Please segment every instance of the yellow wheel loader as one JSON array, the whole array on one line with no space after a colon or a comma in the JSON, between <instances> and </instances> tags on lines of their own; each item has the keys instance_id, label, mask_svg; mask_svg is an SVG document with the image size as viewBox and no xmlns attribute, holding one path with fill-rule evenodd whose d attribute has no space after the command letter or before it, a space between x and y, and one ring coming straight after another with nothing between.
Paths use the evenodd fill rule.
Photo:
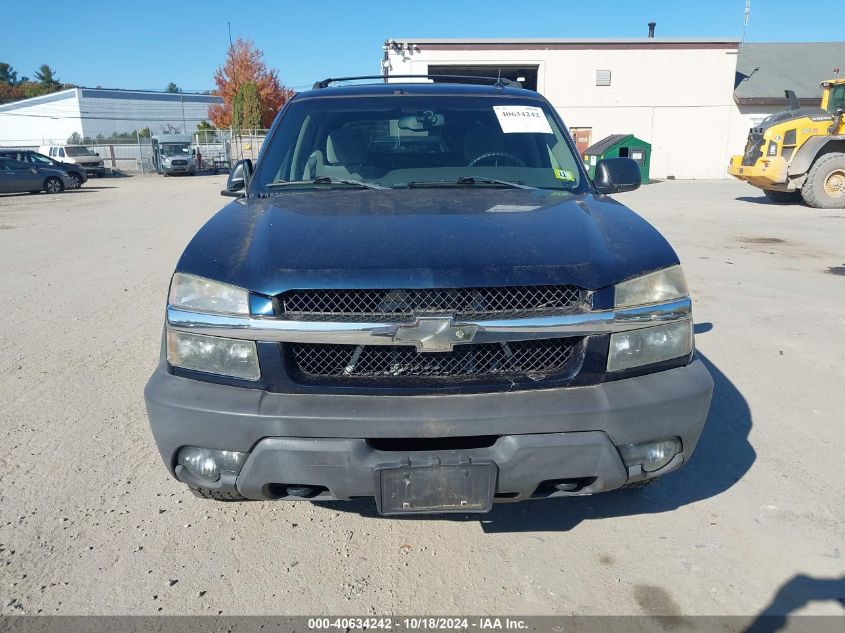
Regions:
<instances>
[{"instance_id":1,"label":"yellow wheel loader","mask_svg":"<svg viewBox=\"0 0 845 633\"><path fill-rule=\"evenodd\" d=\"M766 196L776 202L799 202L803 199L809 206L817 208L845 208L845 78L822 82L823 94L820 108L801 107L793 91L786 91L789 109L772 115L750 130L744 154L731 157L728 173L763 190Z\"/></svg>"}]
</instances>

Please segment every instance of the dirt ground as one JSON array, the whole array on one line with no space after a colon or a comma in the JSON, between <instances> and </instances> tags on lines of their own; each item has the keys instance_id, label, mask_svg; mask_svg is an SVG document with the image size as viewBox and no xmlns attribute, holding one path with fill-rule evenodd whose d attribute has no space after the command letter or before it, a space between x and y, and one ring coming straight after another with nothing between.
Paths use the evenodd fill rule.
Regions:
<instances>
[{"instance_id":1,"label":"dirt ground","mask_svg":"<svg viewBox=\"0 0 845 633\"><path fill-rule=\"evenodd\" d=\"M95 179L79 191L56 195L0 196L0 445L0 613L5 614L466 614L755 614L765 610L842 615L845 596L845 495L842 484L843 411L845 407L845 212L773 205L750 187L733 181L657 183L619 197L662 230L680 254L694 298L698 350L715 377L715 396L701 443L689 465L649 489L578 498L497 506L485 516L397 520L377 517L372 503L328 504L247 503L221 504L197 499L167 474L153 443L143 406L142 389L157 360L167 285L178 256L197 228L227 201L218 195L224 176L186 178L143 177Z\"/></svg>"}]
</instances>

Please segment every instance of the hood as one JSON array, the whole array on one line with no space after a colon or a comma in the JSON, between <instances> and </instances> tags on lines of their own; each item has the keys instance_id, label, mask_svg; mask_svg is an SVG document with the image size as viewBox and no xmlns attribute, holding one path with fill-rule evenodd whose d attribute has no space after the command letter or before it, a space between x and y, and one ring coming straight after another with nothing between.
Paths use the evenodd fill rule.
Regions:
<instances>
[{"instance_id":1,"label":"hood","mask_svg":"<svg viewBox=\"0 0 845 633\"><path fill-rule=\"evenodd\" d=\"M93 163L97 163L102 162L103 158L99 156L71 156L66 158L66 161L72 164L84 165Z\"/></svg>"},{"instance_id":2,"label":"hood","mask_svg":"<svg viewBox=\"0 0 845 633\"><path fill-rule=\"evenodd\" d=\"M814 107L802 107L792 110L787 110L772 114L764 119L756 128L752 128L752 132L757 132L761 133L774 126L779 125L794 120L808 118L816 122L832 121L833 117L830 113L820 108Z\"/></svg>"},{"instance_id":3,"label":"hood","mask_svg":"<svg viewBox=\"0 0 845 633\"><path fill-rule=\"evenodd\" d=\"M380 191L345 189L287 192L265 199L239 199L226 206L202 227L184 251L176 269L273 296L291 288L377 288L462 287L555 284L572 284L593 290L679 262L666 240L638 214L607 197L538 190L506 190L495 188L422 188Z\"/></svg>"}]
</instances>

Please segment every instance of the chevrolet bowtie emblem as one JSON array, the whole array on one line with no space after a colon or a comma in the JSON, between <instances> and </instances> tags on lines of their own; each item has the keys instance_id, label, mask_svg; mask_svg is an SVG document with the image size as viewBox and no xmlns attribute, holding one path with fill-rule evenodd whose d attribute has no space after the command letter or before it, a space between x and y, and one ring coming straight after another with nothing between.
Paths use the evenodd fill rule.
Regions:
<instances>
[{"instance_id":1,"label":"chevrolet bowtie emblem","mask_svg":"<svg viewBox=\"0 0 845 633\"><path fill-rule=\"evenodd\" d=\"M452 351L455 343L467 343L472 340L479 326L471 324L454 324L452 317L419 317L414 324L399 326L393 336L393 342L401 344L413 343L419 352L443 352Z\"/></svg>"}]
</instances>

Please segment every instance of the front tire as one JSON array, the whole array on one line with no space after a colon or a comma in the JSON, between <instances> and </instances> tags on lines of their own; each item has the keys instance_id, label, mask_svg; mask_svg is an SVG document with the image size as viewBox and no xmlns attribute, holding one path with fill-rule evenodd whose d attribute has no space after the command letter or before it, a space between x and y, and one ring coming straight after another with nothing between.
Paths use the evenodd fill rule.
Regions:
<instances>
[{"instance_id":1,"label":"front tire","mask_svg":"<svg viewBox=\"0 0 845 633\"><path fill-rule=\"evenodd\" d=\"M775 190L763 190L766 197L776 203L790 203L794 204L802 202L803 198L800 190L786 192Z\"/></svg>"},{"instance_id":2,"label":"front tire","mask_svg":"<svg viewBox=\"0 0 845 633\"><path fill-rule=\"evenodd\" d=\"M243 501L248 500L237 492L224 491L201 488L189 487L190 490L195 496L200 498L226 502L239 501Z\"/></svg>"},{"instance_id":3,"label":"front tire","mask_svg":"<svg viewBox=\"0 0 845 633\"><path fill-rule=\"evenodd\" d=\"M48 177L44 183L44 190L48 193L53 194L60 193L64 191L64 185L60 179L56 177Z\"/></svg>"},{"instance_id":4,"label":"front tire","mask_svg":"<svg viewBox=\"0 0 845 633\"><path fill-rule=\"evenodd\" d=\"M811 167L801 191L805 202L811 207L826 209L840 209L845 208L845 153L830 153L819 157Z\"/></svg>"},{"instance_id":5,"label":"front tire","mask_svg":"<svg viewBox=\"0 0 845 633\"><path fill-rule=\"evenodd\" d=\"M621 488L628 489L641 489L646 488L652 485L658 481L660 477L653 477L655 478L646 479L634 482L624 484Z\"/></svg>"},{"instance_id":6,"label":"front tire","mask_svg":"<svg viewBox=\"0 0 845 633\"><path fill-rule=\"evenodd\" d=\"M78 189L82 186L82 181L79 175L75 173L70 173L69 176L72 182L72 189Z\"/></svg>"}]
</instances>

